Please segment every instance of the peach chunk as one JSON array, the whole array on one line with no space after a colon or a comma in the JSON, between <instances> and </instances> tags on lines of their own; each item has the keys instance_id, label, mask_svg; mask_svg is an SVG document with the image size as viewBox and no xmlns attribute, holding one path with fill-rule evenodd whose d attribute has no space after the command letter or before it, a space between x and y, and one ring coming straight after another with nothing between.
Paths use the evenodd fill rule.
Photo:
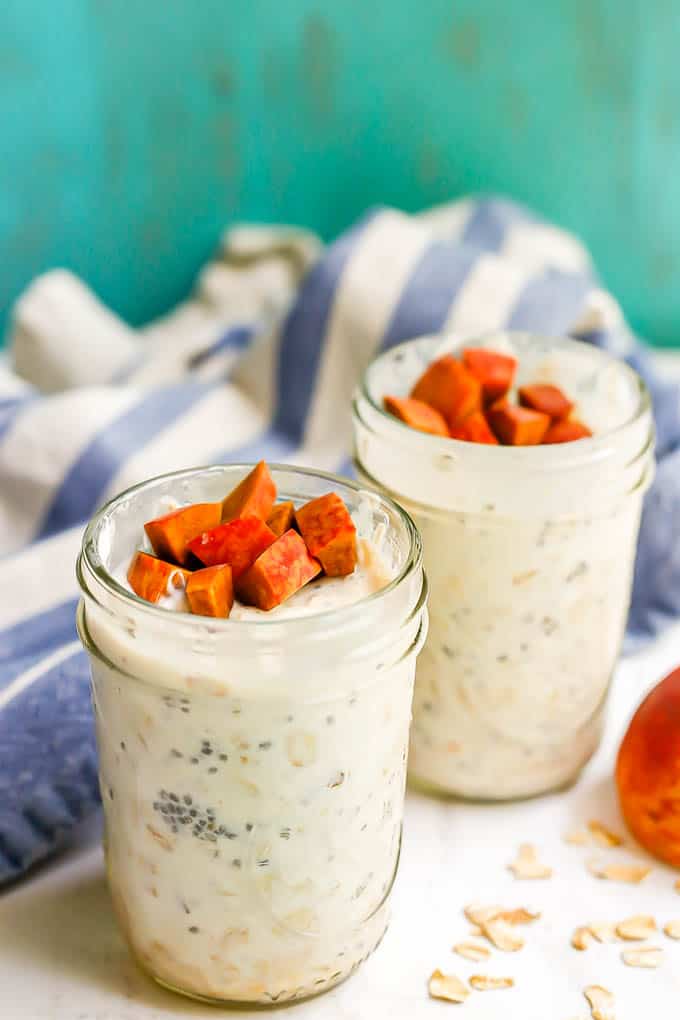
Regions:
<instances>
[{"instance_id":1,"label":"peach chunk","mask_svg":"<svg viewBox=\"0 0 680 1020\"><path fill-rule=\"evenodd\" d=\"M294 505L292 501L287 501L274 506L272 511L267 519L267 525L274 534L279 537L293 525L294 515Z\"/></svg>"},{"instance_id":2,"label":"peach chunk","mask_svg":"<svg viewBox=\"0 0 680 1020\"><path fill-rule=\"evenodd\" d=\"M487 409L487 419L492 429L500 441L506 445L521 446L540 444L550 424L550 419L547 415L528 409L512 405L506 399L502 399Z\"/></svg>"},{"instance_id":3,"label":"peach chunk","mask_svg":"<svg viewBox=\"0 0 680 1020\"><path fill-rule=\"evenodd\" d=\"M336 493L331 492L309 502L296 511L296 519L300 532L311 555L320 560L325 572L329 576L343 576L352 573L357 563L356 529L348 510L341 498Z\"/></svg>"},{"instance_id":4,"label":"peach chunk","mask_svg":"<svg viewBox=\"0 0 680 1020\"><path fill-rule=\"evenodd\" d=\"M183 507L144 524L144 528L154 551L159 558L172 560L181 564L186 564L189 553L188 542L204 531L214 528L220 523L222 510L221 503L203 503Z\"/></svg>"},{"instance_id":5,"label":"peach chunk","mask_svg":"<svg viewBox=\"0 0 680 1020\"><path fill-rule=\"evenodd\" d=\"M616 768L616 779L621 808L628 827L639 842L652 854L680 869L680 667L654 687L637 709L620 746Z\"/></svg>"},{"instance_id":6,"label":"peach chunk","mask_svg":"<svg viewBox=\"0 0 680 1020\"><path fill-rule=\"evenodd\" d=\"M253 469L222 502L222 521L227 522L239 517L252 516L258 517L264 521L270 515L276 496L276 487L265 461L260 461Z\"/></svg>"},{"instance_id":7,"label":"peach chunk","mask_svg":"<svg viewBox=\"0 0 680 1020\"><path fill-rule=\"evenodd\" d=\"M188 578L186 586L186 594L189 604L192 614L214 617L228 617L232 608L234 599L231 567L227 563L197 570Z\"/></svg>"},{"instance_id":8,"label":"peach chunk","mask_svg":"<svg viewBox=\"0 0 680 1020\"><path fill-rule=\"evenodd\" d=\"M411 398L400 398L388 395L384 397L384 407L391 414L412 428L427 433L448 437L449 433L446 421L439 411L422 401Z\"/></svg>"},{"instance_id":9,"label":"peach chunk","mask_svg":"<svg viewBox=\"0 0 680 1020\"><path fill-rule=\"evenodd\" d=\"M246 516L234 519L198 536L189 543L189 548L199 560L207 566L226 564L231 566L234 581L252 565L261 553L275 541L276 536L260 517Z\"/></svg>"},{"instance_id":10,"label":"peach chunk","mask_svg":"<svg viewBox=\"0 0 680 1020\"><path fill-rule=\"evenodd\" d=\"M410 397L428 404L443 415L449 427L453 428L470 414L481 408L481 383L452 355L444 355L431 363L412 389Z\"/></svg>"},{"instance_id":11,"label":"peach chunk","mask_svg":"<svg viewBox=\"0 0 680 1020\"><path fill-rule=\"evenodd\" d=\"M133 557L127 573L127 578L131 588L139 597L153 603L157 603L162 596L168 593L169 584L178 589L184 587L187 580L190 576L190 572L142 551L137 551Z\"/></svg>"},{"instance_id":12,"label":"peach chunk","mask_svg":"<svg viewBox=\"0 0 680 1020\"><path fill-rule=\"evenodd\" d=\"M512 384L517 365L517 361L514 357L484 348L468 348L463 351L463 359L465 367L478 379L482 386L483 399L487 402L492 402L505 395L510 388Z\"/></svg>"},{"instance_id":13,"label":"peach chunk","mask_svg":"<svg viewBox=\"0 0 680 1020\"><path fill-rule=\"evenodd\" d=\"M593 436L591 430L581 422L573 420L567 421L556 421L549 427L542 440L542 444L551 444L569 442Z\"/></svg>"},{"instance_id":14,"label":"peach chunk","mask_svg":"<svg viewBox=\"0 0 680 1020\"><path fill-rule=\"evenodd\" d=\"M282 603L320 573L321 567L320 563L310 555L302 538L295 530L289 529L262 553L248 571L243 574L237 582L237 593L242 601L263 610L270 610Z\"/></svg>"},{"instance_id":15,"label":"peach chunk","mask_svg":"<svg viewBox=\"0 0 680 1020\"><path fill-rule=\"evenodd\" d=\"M520 387L519 392L519 401L521 405L548 415L555 420L560 420L566 418L572 410L574 405L557 386L550 384L533 384Z\"/></svg>"},{"instance_id":16,"label":"peach chunk","mask_svg":"<svg viewBox=\"0 0 680 1020\"><path fill-rule=\"evenodd\" d=\"M474 412L463 422L450 431L451 438L472 442L493 445L498 445L498 440L492 431L483 413L481 412Z\"/></svg>"}]
</instances>

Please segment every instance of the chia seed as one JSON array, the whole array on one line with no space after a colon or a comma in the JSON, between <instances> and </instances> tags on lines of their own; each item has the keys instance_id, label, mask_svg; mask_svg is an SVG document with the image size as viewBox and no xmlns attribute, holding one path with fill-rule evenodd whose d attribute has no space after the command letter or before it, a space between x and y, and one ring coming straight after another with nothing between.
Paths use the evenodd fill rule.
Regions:
<instances>
[{"instance_id":1,"label":"chia seed","mask_svg":"<svg viewBox=\"0 0 680 1020\"><path fill-rule=\"evenodd\" d=\"M188 930L190 933L195 934L199 932L199 928L196 926L190 926Z\"/></svg>"},{"instance_id":2,"label":"chia seed","mask_svg":"<svg viewBox=\"0 0 680 1020\"><path fill-rule=\"evenodd\" d=\"M176 758L182 758L183 756L182 752L175 748L171 748L171 755Z\"/></svg>"},{"instance_id":3,"label":"chia seed","mask_svg":"<svg viewBox=\"0 0 680 1020\"><path fill-rule=\"evenodd\" d=\"M267 750L271 748L272 746L272 741L268 740L260 742L258 746L260 750Z\"/></svg>"}]
</instances>

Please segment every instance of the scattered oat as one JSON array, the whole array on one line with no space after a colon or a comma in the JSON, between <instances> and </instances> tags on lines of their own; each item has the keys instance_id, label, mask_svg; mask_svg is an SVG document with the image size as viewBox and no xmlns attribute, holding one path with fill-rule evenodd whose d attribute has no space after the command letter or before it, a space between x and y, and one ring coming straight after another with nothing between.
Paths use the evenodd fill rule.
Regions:
<instances>
[{"instance_id":1,"label":"scattered oat","mask_svg":"<svg viewBox=\"0 0 680 1020\"><path fill-rule=\"evenodd\" d=\"M663 930L666 935L672 939L680 939L680 920L669 921L665 926Z\"/></svg>"},{"instance_id":2,"label":"scattered oat","mask_svg":"<svg viewBox=\"0 0 680 1020\"><path fill-rule=\"evenodd\" d=\"M663 950L659 947L642 947L633 949L625 950L621 954L623 962L628 966L649 969L654 969L661 965L663 954Z\"/></svg>"},{"instance_id":3,"label":"scattered oat","mask_svg":"<svg viewBox=\"0 0 680 1020\"><path fill-rule=\"evenodd\" d=\"M625 864L602 864L595 861L589 861L587 865L588 870L597 878L628 883L633 884L637 884L643 881L651 871L651 868L645 865Z\"/></svg>"},{"instance_id":4,"label":"scattered oat","mask_svg":"<svg viewBox=\"0 0 680 1020\"><path fill-rule=\"evenodd\" d=\"M437 969L430 975L428 986L429 993L432 998L443 1000L456 1003L463 1003L469 996L470 992L463 982L454 975L446 975Z\"/></svg>"},{"instance_id":5,"label":"scattered oat","mask_svg":"<svg viewBox=\"0 0 680 1020\"><path fill-rule=\"evenodd\" d=\"M469 979L469 983L474 989L482 991L510 988L514 986L514 979L510 977L495 977L483 975L472 975Z\"/></svg>"},{"instance_id":6,"label":"scattered oat","mask_svg":"<svg viewBox=\"0 0 680 1020\"><path fill-rule=\"evenodd\" d=\"M585 951L594 940L593 934L589 927L582 926L576 928L572 936L571 945L576 949L580 951Z\"/></svg>"},{"instance_id":7,"label":"scattered oat","mask_svg":"<svg viewBox=\"0 0 680 1020\"><path fill-rule=\"evenodd\" d=\"M590 1006L592 1020L615 1020L615 1011L614 1013L615 1000L613 994L603 987L596 985L586 986L583 993Z\"/></svg>"},{"instance_id":8,"label":"scattered oat","mask_svg":"<svg viewBox=\"0 0 680 1020\"><path fill-rule=\"evenodd\" d=\"M469 934L473 936L479 936L483 934L482 929L476 924L471 924L470 927Z\"/></svg>"},{"instance_id":9,"label":"scattered oat","mask_svg":"<svg viewBox=\"0 0 680 1020\"><path fill-rule=\"evenodd\" d=\"M619 942L615 924L610 922L596 922L589 925L590 930L595 939L599 942L605 944Z\"/></svg>"},{"instance_id":10,"label":"scattered oat","mask_svg":"<svg viewBox=\"0 0 680 1020\"><path fill-rule=\"evenodd\" d=\"M603 824L596 820L592 820L588 822L588 829L595 843L600 846L606 848L617 847L623 845L623 838L608 828Z\"/></svg>"},{"instance_id":11,"label":"scattered oat","mask_svg":"<svg viewBox=\"0 0 680 1020\"><path fill-rule=\"evenodd\" d=\"M518 925L531 923L541 917L540 913L533 913L523 908L518 908L511 910L503 910L494 916L512 925Z\"/></svg>"},{"instance_id":12,"label":"scattered oat","mask_svg":"<svg viewBox=\"0 0 680 1020\"><path fill-rule=\"evenodd\" d=\"M465 916L470 923L479 927L485 922L499 915L503 911L503 907L497 906L467 905L464 909Z\"/></svg>"},{"instance_id":13,"label":"scattered oat","mask_svg":"<svg viewBox=\"0 0 680 1020\"><path fill-rule=\"evenodd\" d=\"M629 918L619 923L616 927L616 932L620 938L630 941L643 941L651 935L658 929L654 918L648 915L637 915Z\"/></svg>"},{"instance_id":14,"label":"scattered oat","mask_svg":"<svg viewBox=\"0 0 680 1020\"><path fill-rule=\"evenodd\" d=\"M486 946L470 941L465 941L455 944L452 951L469 960L476 962L489 958L490 954L490 950Z\"/></svg>"},{"instance_id":15,"label":"scattered oat","mask_svg":"<svg viewBox=\"0 0 680 1020\"><path fill-rule=\"evenodd\" d=\"M510 924L498 917L494 917L480 925L483 933L492 944L497 948L506 952L516 952L523 948L524 944L524 939L514 931L514 927Z\"/></svg>"},{"instance_id":16,"label":"scattered oat","mask_svg":"<svg viewBox=\"0 0 680 1020\"><path fill-rule=\"evenodd\" d=\"M535 847L531 844L521 844L516 859L508 866L517 879L546 879L552 876L552 868L544 865L539 862Z\"/></svg>"},{"instance_id":17,"label":"scattered oat","mask_svg":"<svg viewBox=\"0 0 680 1020\"><path fill-rule=\"evenodd\" d=\"M572 845L583 846L588 845L590 841L589 833L584 828L578 828L567 833L564 837L565 842Z\"/></svg>"}]
</instances>

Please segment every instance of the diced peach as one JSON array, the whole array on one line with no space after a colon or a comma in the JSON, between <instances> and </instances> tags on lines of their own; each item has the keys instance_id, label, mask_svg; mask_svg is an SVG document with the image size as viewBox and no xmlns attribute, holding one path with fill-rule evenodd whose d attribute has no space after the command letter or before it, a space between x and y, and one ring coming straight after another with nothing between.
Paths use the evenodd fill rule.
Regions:
<instances>
[{"instance_id":1,"label":"diced peach","mask_svg":"<svg viewBox=\"0 0 680 1020\"><path fill-rule=\"evenodd\" d=\"M157 603L162 596L168 593L169 584L178 589L184 587L190 575L189 571L144 552L138 551L134 555L127 573L127 578L131 588L139 597L153 603Z\"/></svg>"},{"instance_id":2,"label":"diced peach","mask_svg":"<svg viewBox=\"0 0 680 1020\"><path fill-rule=\"evenodd\" d=\"M636 711L620 746L616 768L616 778L622 813L631 832L646 850L675 867L680 869L680 669L676 669L652 689Z\"/></svg>"},{"instance_id":3,"label":"diced peach","mask_svg":"<svg viewBox=\"0 0 680 1020\"><path fill-rule=\"evenodd\" d=\"M275 541L276 536L260 517L247 516L234 519L198 536L189 543L189 548L199 560L207 566L226 564L231 566L234 581L252 565L261 553Z\"/></svg>"},{"instance_id":4,"label":"diced peach","mask_svg":"<svg viewBox=\"0 0 680 1020\"><path fill-rule=\"evenodd\" d=\"M222 510L221 503L202 503L183 507L146 523L144 528L156 555L162 559L172 560L181 564L186 564L189 553L188 542L198 535L217 526L220 522Z\"/></svg>"},{"instance_id":5,"label":"diced peach","mask_svg":"<svg viewBox=\"0 0 680 1020\"><path fill-rule=\"evenodd\" d=\"M384 406L387 411L414 429L436 435L448 437L449 431L445 419L436 409L422 401L411 398L400 398L392 396L384 396Z\"/></svg>"},{"instance_id":6,"label":"diced peach","mask_svg":"<svg viewBox=\"0 0 680 1020\"><path fill-rule=\"evenodd\" d=\"M517 361L514 357L484 348L468 348L463 351L463 359L465 367L478 379L482 386L483 397L486 402L492 402L505 395L512 385L513 380L517 365Z\"/></svg>"},{"instance_id":7,"label":"diced peach","mask_svg":"<svg viewBox=\"0 0 680 1020\"><path fill-rule=\"evenodd\" d=\"M311 556L301 536L294 529L289 529L262 553L251 567L241 576L236 585L238 596L244 602L263 610L270 610L286 600L321 572L321 564Z\"/></svg>"},{"instance_id":8,"label":"diced peach","mask_svg":"<svg viewBox=\"0 0 680 1020\"><path fill-rule=\"evenodd\" d=\"M533 384L520 387L519 392L519 400L521 405L548 415L554 420L560 420L566 418L574 407L573 402L569 400L559 387L551 384Z\"/></svg>"},{"instance_id":9,"label":"diced peach","mask_svg":"<svg viewBox=\"0 0 680 1020\"><path fill-rule=\"evenodd\" d=\"M352 573L357 563L356 529L348 510L341 498L336 493L331 492L309 502L296 511L296 519L300 532L311 555L320 560L326 574L330 576L342 576Z\"/></svg>"},{"instance_id":10,"label":"diced peach","mask_svg":"<svg viewBox=\"0 0 680 1020\"><path fill-rule=\"evenodd\" d=\"M449 428L453 428L474 411L481 409L481 383L451 354L440 357L432 362L417 382L410 393L410 397L428 404L440 413L446 421Z\"/></svg>"},{"instance_id":11,"label":"diced peach","mask_svg":"<svg viewBox=\"0 0 680 1020\"><path fill-rule=\"evenodd\" d=\"M554 422L548 429L542 440L542 444L552 444L569 442L593 436L591 430L581 422L572 420Z\"/></svg>"},{"instance_id":12,"label":"diced peach","mask_svg":"<svg viewBox=\"0 0 680 1020\"><path fill-rule=\"evenodd\" d=\"M497 437L503 444L517 446L536 445L540 444L550 424L550 419L547 415L528 409L516 406L502 398L487 410L487 418L490 425Z\"/></svg>"},{"instance_id":13,"label":"diced peach","mask_svg":"<svg viewBox=\"0 0 680 1020\"><path fill-rule=\"evenodd\" d=\"M450 431L451 438L472 442L493 445L498 445L498 440L489 425L483 413L481 412L474 412L463 422Z\"/></svg>"},{"instance_id":14,"label":"diced peach","mask_svg":"<svg viewBox=\"0 0 680 1020\"><path fill-rule=\"evenodd\" d=\"M279 537L292 526L294 518L294 505L292 501L287 501L274 506L272 511L267 519L267 525L274 534Z\"/></svg>"},{"instance_id":15,"label":"diced peach","mask_svg":"<svg viewBox=\"0 0 680 1020\"><path fill-rule=\"evenodd\" d=\"M191 612L197 615L225 618L229 616L234 599L231 567L227 563L197 570L188 578L186 586L186 594Z\"/></svg>"},{"instance_id":16,"label":"diced peach","mask_svg":"<svg viewBox=\"0 0 680 1020\"><path fill-rule=\"evenodd\" d=\"M266 521L272 509L276 496L276 488L267 465L264 461L260 461L255 467L223 501L222 506L222 522L228 522L239 517L254 516Z\"/></svg>"}]
</instances>

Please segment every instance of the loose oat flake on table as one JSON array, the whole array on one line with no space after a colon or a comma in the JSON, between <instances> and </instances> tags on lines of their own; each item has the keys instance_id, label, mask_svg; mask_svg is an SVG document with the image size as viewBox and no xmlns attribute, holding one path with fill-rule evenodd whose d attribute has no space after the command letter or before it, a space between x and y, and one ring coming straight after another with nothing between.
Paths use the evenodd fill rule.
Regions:
<instances>
[{"instance_id":1,"label":"loose oat flake on table","mask_svg":"<svg viewBox=\"0 0 680 1020\"><path fill-rule=\"evenodd\" d=\"M514 979L510 977L497 977L482 975L472 975L469 979L470 986L479 991L498 990L514 987Z\"/></svg>"},{"instance_id":2,"label":"loose oat flake on table","mask_svg":"<svg viewBox=\"0 0 680 1020\"><path fill-rule=\"evenodd\" d=\"M663 929L664 933L670 938L676 940L680 940L680 920L675 920L667 923Z\"/></svg>"},{"instance_id":3,"label":"loose oat flake on table","mask_svg":"<svg viewBox=\"0 0 680 1020\"><path fill-rule=\"evenodd\" d=\"M477 927L491 920L500 920L511 925L519 925L531 923L539 919L541 915L530 911L523 907L508 909L498 906L489 906L469 905L464 908L465 917Z\"/></svg>"},{"instance_id":4,"label":"loose oat flake on table","mask_svg":"<svg viewBox=\"0 0 680 1020\"><path fill-rule=\"evenodd\" d=\"M597 941L604 944L615 943L619 941L616 929L616 924L609 922L596 922L590 924L589 927L592 934Z\"/></svg>"},{"instance_id":5,"label":"loose oat flake on table","mask_svg":"<svg viewBox=\"0 0 680 1020\"><path fill-rule=\"evenodd\" d=\"M580 951L586 950L594 941L594 936L590 928L586 926L580 926L574 930L571 940L571 945L576 949Z\"/></svg>"},{"instance_id":6,"label":"loose oat flake on table","mask_svg":"<svg viewBox=\"0 0 680 1020\"><path fill-rule=\"evenodd\" d=\"M639 948L624 950L621 955L623 961L627 966L648 969L655 969L661 964L663 957L663 950L659 947L641 947Z\"/></svg>"},{"instance_id":7,"label":"loose oat flake on table","mask_svg":"<svg viewBox=\"0 0 680 1020\"><path fill-rule=\"evenodd\" d=\"M640 884L651 872L651 867L639 864L622 864L614 863L604 864L600 862L591 860L586 865L591 874L600 879L622 882L632 884Z\"/></svg>"},{"instance_id":8,"label":"loose oat flake on table","mask_svg":"<svg viewBox=\"0 0 680 1020\"><path fill-rule=\"evenodd\" d=\"M428 986L430 997L456 1003L462 1003L470 996L470 991L461 980L454 975L447 975L436 969L430 977Z\"/></svg>"},{"instance_id":9,"label":"loose oat flake on table","mask_svg":"<svg viewBox=\"0 0 680 1020\"><path fill-rule=\"evenodd\" d=\"M627 918L616 926L616 932L620 938L629 941L643 941L656 932L657 928L656 921L652 916L646 915L638 915Z\"/></svg>"},{"instance_id":10,"label":"loose oat flake on table","mask_svg":"<svg viewBox=\"0 0 680 1020\"><path fill-rule=\"evenodd\" d=\"M464 958L476 962L480 962L481 960L488 959L491 954L489 948L481 944L470 941L464 941L454 945L452 951Z\"/></svg>"},{"instance_id":11,"label":"loose oat flake on table","mask_svg":"<svg viewBox=\"0 0 680 1020\"><path fill-rule=\"evenodd\" d=\"M551 877L553 873L552 868L541 863L538 859L536 848L531 844L526 843L520 845L516 859L507 866L511 870L517 879L546 879Z\"/></svg>"},{"instance_id":12,"label":"loose oat flake on table","mask_svg":"<svg viewBox=\"0 0 680 1020\"><path fill-rule=\"evenodd\" d=\"M613 994L602 986L596 985L590 985L585 988L583 993L590 1006L592 1020L616 1020L615 1015L615 999Z\"/></svg>"},{"instance_id":13,"label":"loose oat flake on table","mask_svg":"<svg viewBox=\"0 0 680 1020\"><path fill-rule=\"evenodd\" d=\"M588 829L595 843L604 848L611 848L621 846L624 842L623 838L600 822L596 820L592 820L588 822Z\"/></svg>"}]
</instances>

